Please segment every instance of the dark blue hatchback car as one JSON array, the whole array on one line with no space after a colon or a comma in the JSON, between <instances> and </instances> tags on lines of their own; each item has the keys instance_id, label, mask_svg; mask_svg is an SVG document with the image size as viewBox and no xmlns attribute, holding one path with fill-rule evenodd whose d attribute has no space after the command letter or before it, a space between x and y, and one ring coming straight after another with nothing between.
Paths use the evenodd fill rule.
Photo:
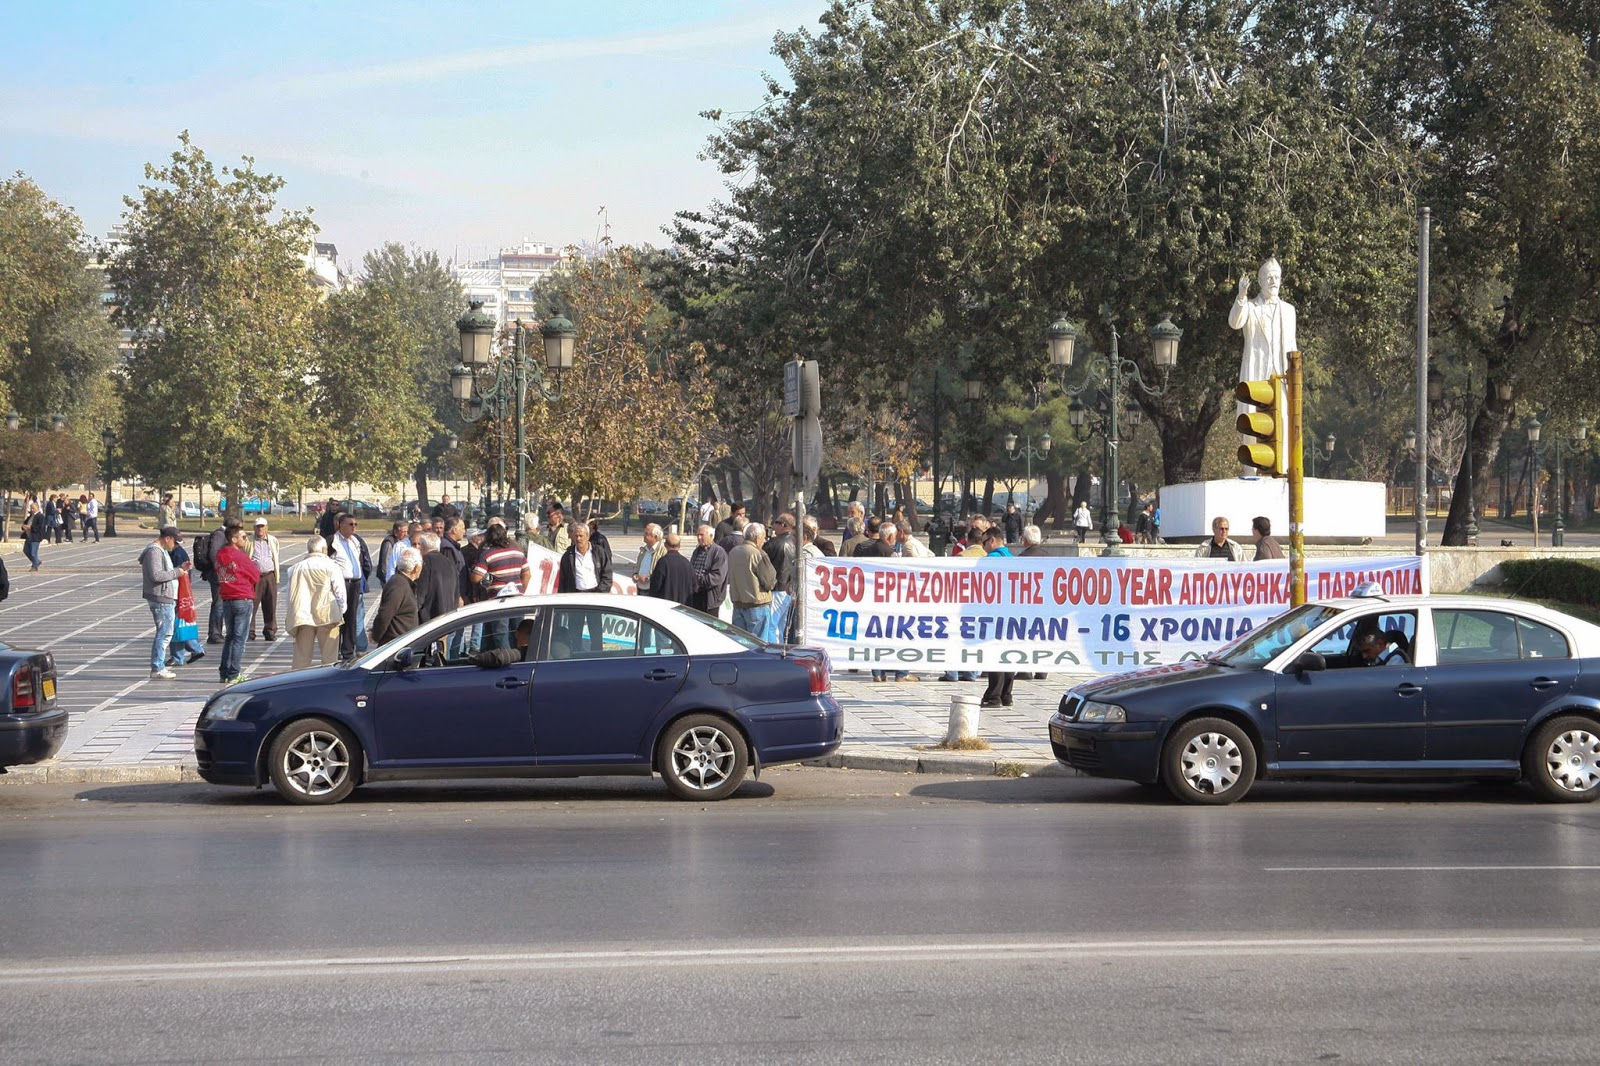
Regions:
<instances>
[{"instance_id":1,"label":"dark blue hatchback car","mask_svg":"<svg viewBox=\"0 0 1600 1066\"><path fill-rule=\"evenodd\" d=\"M830 689L828 661L820 649L780 649L700 613L647 597L584 594L507 598L453 612L346 664L251 680L221 691L209 700L195 727L195 750L201 776L212 783L256 787L270 782L287 801L304 804L338 803L361 782L405 778L540 777L660 773L671 792L686 799L719 800L735 790L751 768L826 755L842 740L843 714Z\"/></svg>"},{"instance_id":2,"label":"dark blue hatchback car","mask_svg":"<svg viewBox=\"0 0 1600 1066\"><path fill-rule=\"evenodd\" d=\"M68 711L57 704L57 674L52 654L47 652L17 649L0 644L0 748L0 774L6 767L41 762L53 757L65 741L68 724Z\"/></svg>"},{"instance_id":3,"label":"dark blue hatchback car","mask_svg":"<svg viewBox=\"0 0 1600 1066\"><path fill-rule=\"evenodd\" d=\"M1353 598L1313 603L1289 611L1202 660L1089 681L1067 692L1048 727L1057 759L1088 774L1162 784L1181 802L1226 805L1243 797L1257 778L1422 780L1426 779L1525 779L1546 801L1587 802L1600 797L1600 628L1534 604L1476 596Z\"/></svg>"}]
</instances>

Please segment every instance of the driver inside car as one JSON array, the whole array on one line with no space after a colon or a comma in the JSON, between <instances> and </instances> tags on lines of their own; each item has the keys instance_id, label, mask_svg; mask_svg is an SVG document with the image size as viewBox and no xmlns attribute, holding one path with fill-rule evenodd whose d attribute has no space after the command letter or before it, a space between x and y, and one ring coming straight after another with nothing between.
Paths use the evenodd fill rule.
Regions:
<instances>
[{"instance_id":1,"label":"driver inside car","mask_svg":"<svg viewBox=\"0 0 1600 1066\"><path fill-rule=\"evenodd\" d=\"M534 626L535 619L530 616L524 618L517 626L513 634L513 646L481 650L471 657L471 662L478 666L488 668L501 668L524 661Z\"/></svg>"},{"instance_id":2,"label":"driver inside car","mask_svg":"<svg viewBox=\"0 0 1600 1066\"><path fill-rule=\"evenodd\" d=\"M1394 641L1389 634L1369 629L1358 636L1356 642L1358 665L1367 666L1405 665L1408 661L1403 650Z\"/></svg>"}]
</instances>

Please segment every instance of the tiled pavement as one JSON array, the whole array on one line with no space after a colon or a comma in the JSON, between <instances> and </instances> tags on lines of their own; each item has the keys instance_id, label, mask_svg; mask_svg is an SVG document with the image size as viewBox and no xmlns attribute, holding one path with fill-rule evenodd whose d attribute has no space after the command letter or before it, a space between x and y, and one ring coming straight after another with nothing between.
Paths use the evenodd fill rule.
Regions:
<instances>
[{"instance_id":1,"label":"tiled pavement","mask_svg":"<svg viewBox=\"0 0 1600 1066\"><path fill-rule=\"evenodd\" d=\"M217 645L203 661L179 669L175 682L150 679L147 662L153 627L138 586L137 555L148 542L150 531L127 529L125 535L98 543L46 546L42 571L30 572L20 554L5 556L12 578L12 595L0 608L0 639L19 646L45 648L56 654L61 700L73 712L67 740L58 758L40 766L14 768L0 778L0 785L35 781L176 780L193 778L192 727L202 705L217 686ZM985 751L941 752L934 747L945 735L952 695L981 696L983 682L873 682L867 673L840 673L834 679L835 693L847 710L845 743L828 764L900 771L933 770L971 773L1040 772L1052 766L1045 723L1070 679L1067 675L1016 682L1014 707L981 710L979 734L991 746ZM247 643L245 669L250 676L287 669L291 649L289 641ZM285 538L283 556L286 567L303 553L295 538ZM199 599L203 620L206 600L203 583Z\"/></svg>"}]
</instances>

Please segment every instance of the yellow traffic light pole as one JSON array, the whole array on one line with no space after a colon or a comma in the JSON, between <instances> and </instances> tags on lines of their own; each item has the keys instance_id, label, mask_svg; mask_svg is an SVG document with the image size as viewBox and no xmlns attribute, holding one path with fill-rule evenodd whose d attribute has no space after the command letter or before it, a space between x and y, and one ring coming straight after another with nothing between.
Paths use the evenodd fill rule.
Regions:
<instances>
[{"instance_id":1,"label":"yellow traffic light pole","mask_svg":"<svg viewBox=\"0 0 1600 1066\"><path fill-rule=\"evenodd\" d=\"M1287 352L1286 396L1289 497L1289 540L1290 605L1297 606L1304 604L1307 598L1304 559L1304 466L1302 442L1302 357L1298 350Z\"/></svg>"},{"instance_id":2,"label":"yellow traffic light pole","mask_svg":"<svg viewBox=\"0 0 1600 1066\"><path fill-rule=\"evenodd\" d=\"M1234 393L1242 403L1256 409L1239 414L1236 425L1240 433L1262 443L1240 445L1238 452L1239 462L1274 477L1287 477L1289 482L1290 572L1290 606L1299 606L1307 600L1304 567L1302 409L1302 364L1300 351L1292 351L1287 354L1287 373L1264 380L1246 380L1238 383Z\"/></svg>"}]
</instances>

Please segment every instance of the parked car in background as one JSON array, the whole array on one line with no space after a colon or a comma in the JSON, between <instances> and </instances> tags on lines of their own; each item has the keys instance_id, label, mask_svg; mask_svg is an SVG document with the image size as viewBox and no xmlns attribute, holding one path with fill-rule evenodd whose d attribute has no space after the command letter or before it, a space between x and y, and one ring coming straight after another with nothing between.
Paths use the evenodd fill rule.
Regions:
<instances>
[{"instance_id":1,"label":"parked car in background","mask_svg":"<svg viewBox=\"0 0 1600 1066\"><path fill-rule=\"evenodd\" d=\"M67 710L57 705L57 676L53 656L47 652L18 649L0 643L0 754L0 774L7 767L41 762L54 756L64 743L68 724Z\"/></svg>"},{"instance_id":2,"label":"parked car in background","mask_svg":"<svg viewBox=\"0 0 1600 1066\"><path fill-rule=\"evenodd\" d=\"M656 598L592 594L510 597L459 609L374 649L351 663L248 680L211 696L194 729L199 774L213 784L258 787L269 782L291 804L327 804L341 801L363 782L412 778L557 777L660 774L673 795L695 801L718 801L736 790L750 769L819 757L836 749L842 739L843 711L831 691L827 655L818 649L771 646L726 623ZM482 632L485 647L507 649L500 657L480 660L460 638Z\"/></svg>"},{"instance_id":3,"label":"parked car in background","mask_svg":"<svg viewBox=\"0 0 1600 1066\"><path fill-rule=\"evenodd\" d=\"M154 500L128 500L126 501L116 501L113 506L114 513L136 515L156 515L159 511L159 505Z\"/></svg>"},{"instance_id":4,"label":"parked car in background","mask_svg":"<svg viewBox=\"0 0 1600 1066\"><path fill-rule=\"evenodd\" d=\"M1372 596L1314 602L1292 609L1200 660L1088 681L1068 691L1048 726L1057 759L1091 775L1163 784L1180 802L1227 805L1243 797L1257 779L1523 780L1546 802L1588 802L1600 797L1600 627L1528 602L1481 596Z\"/></svg>"},{"instance_id":5,"label":"parked car in background","mask_svg":"<svg viewBox=\"0 0 1600 1066\"><path fill-rule=\"evenodd\" d=\"M360 519L381 519L387 517L389 513L387 509L365 500L355 499L346 499L340 502L340 509Z\"/></svg>"}]
</instances>

